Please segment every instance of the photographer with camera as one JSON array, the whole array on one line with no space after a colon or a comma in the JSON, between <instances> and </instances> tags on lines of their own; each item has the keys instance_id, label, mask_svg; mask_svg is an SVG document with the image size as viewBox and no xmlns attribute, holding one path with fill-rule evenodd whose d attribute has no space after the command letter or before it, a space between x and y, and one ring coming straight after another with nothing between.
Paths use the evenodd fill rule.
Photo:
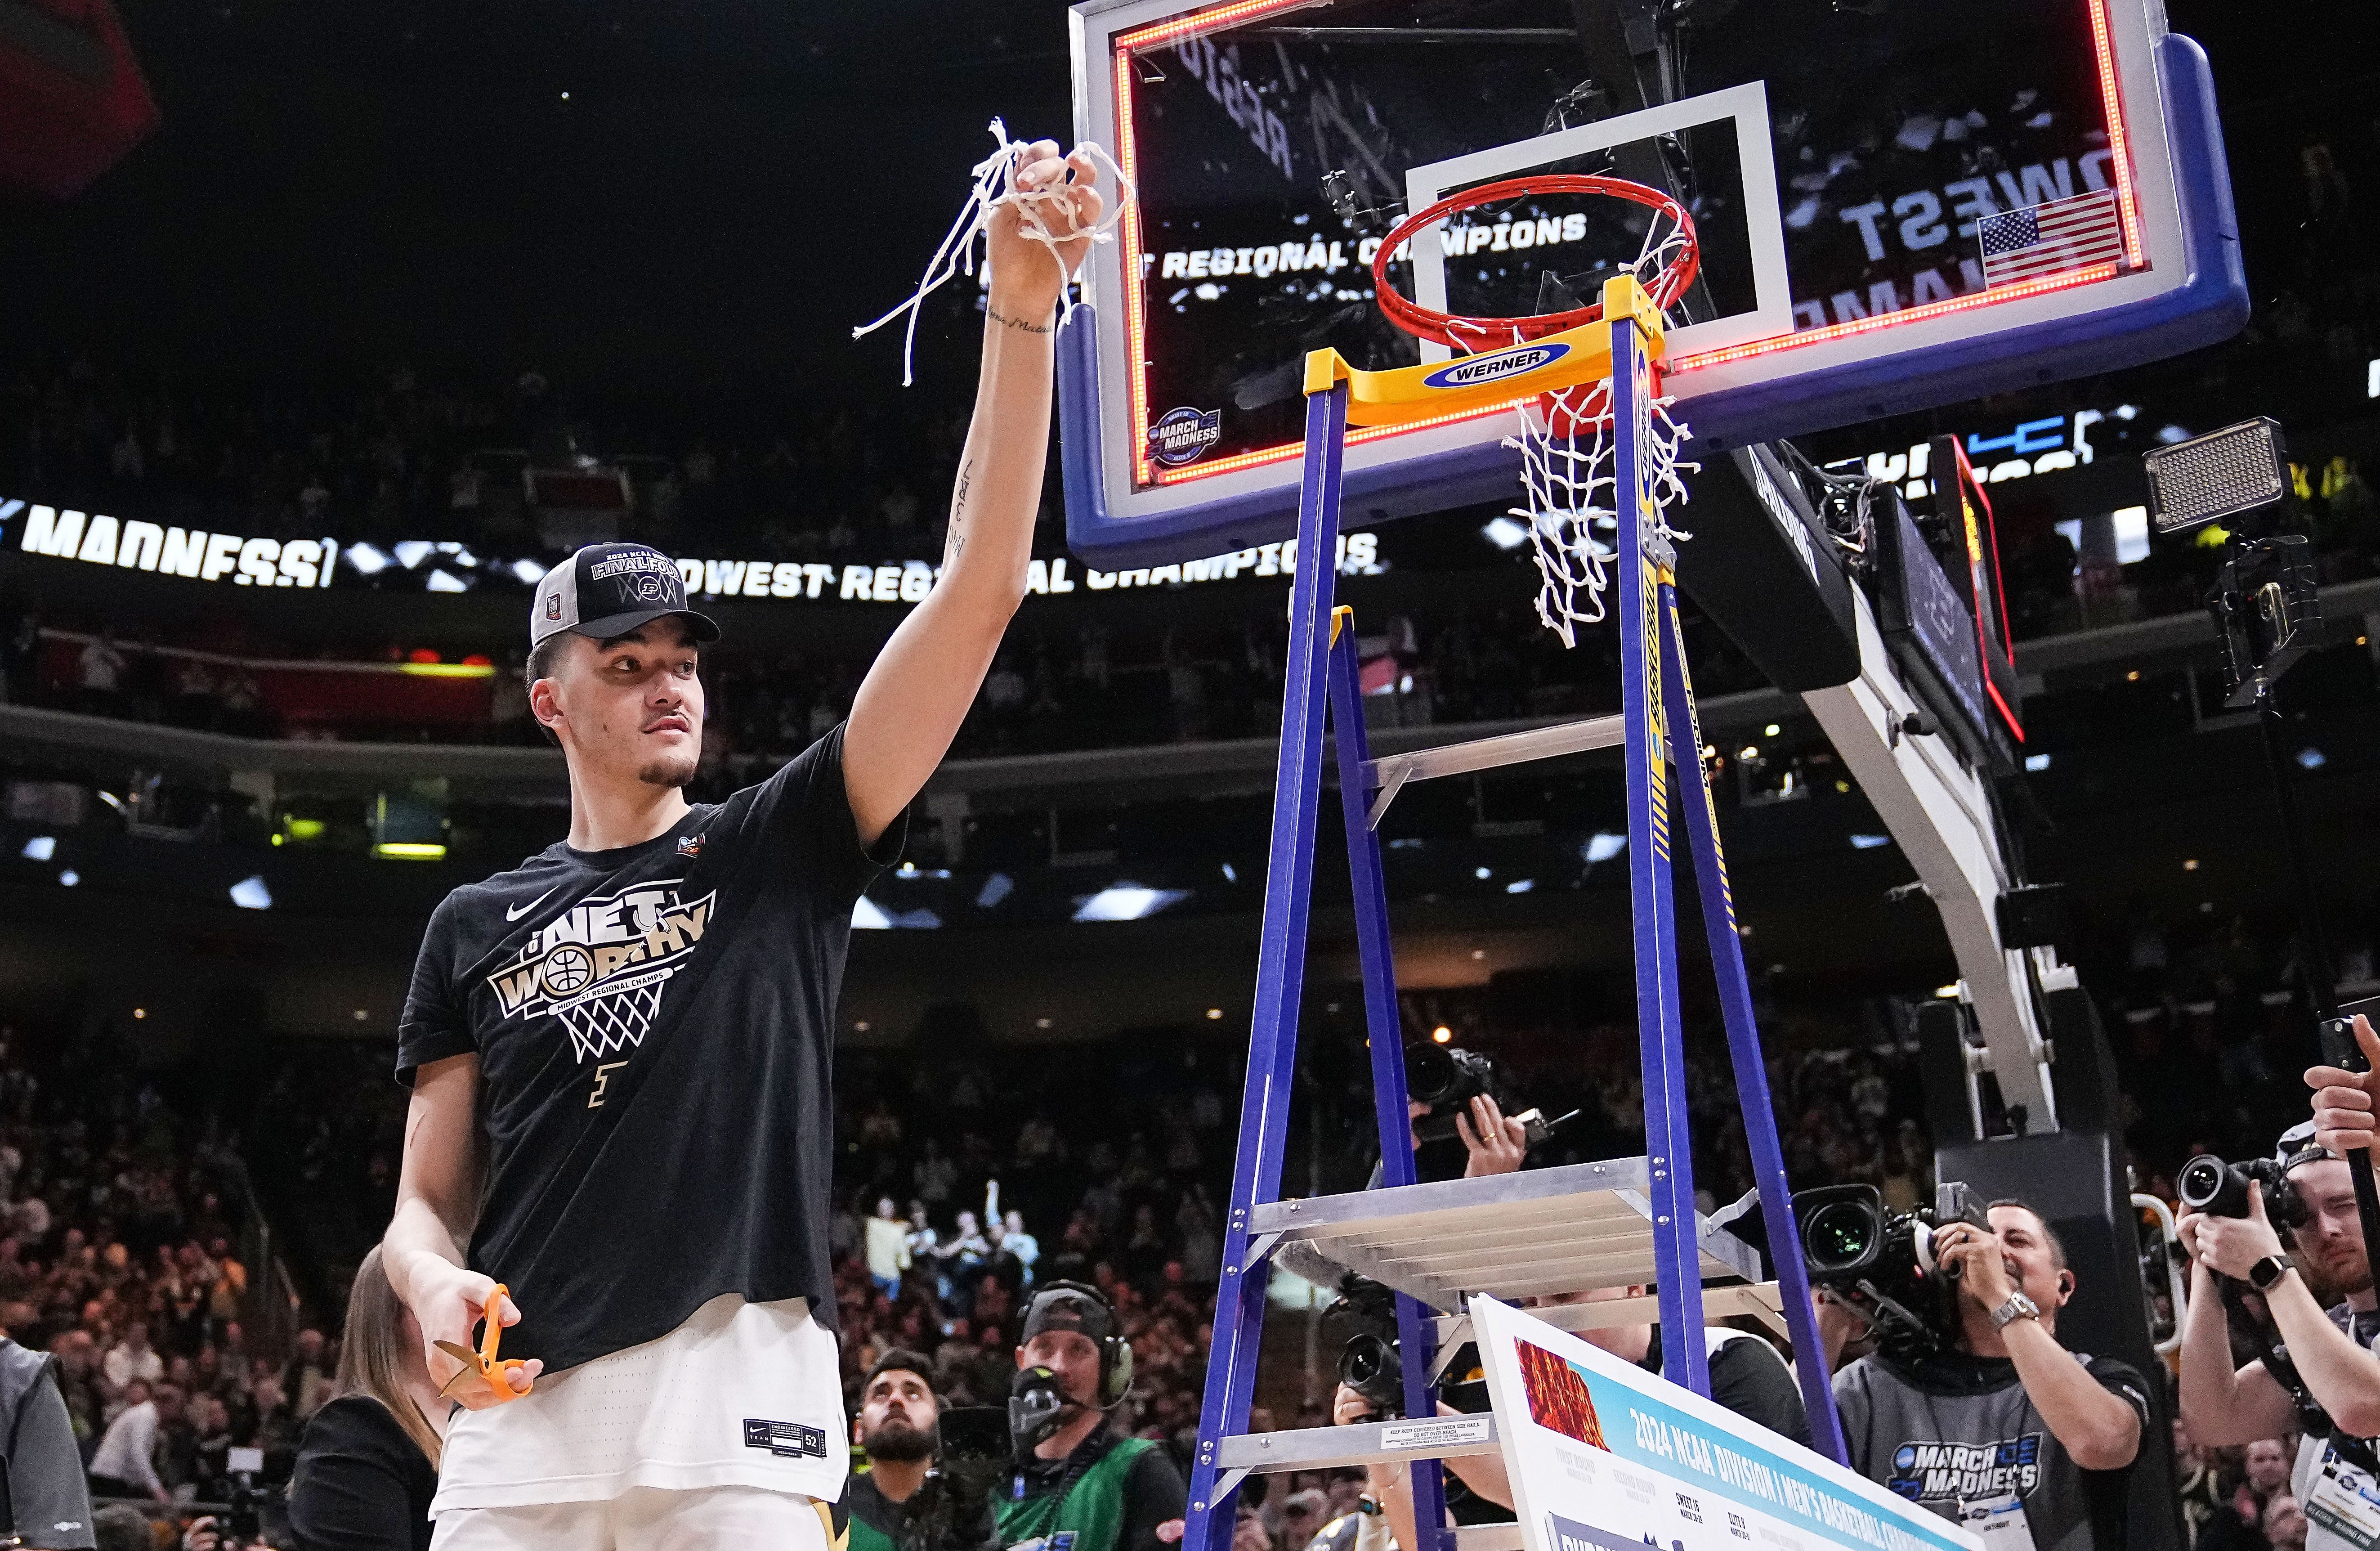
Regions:
<instances>
[{"instance_id":1,"label":"photographer with camera","mask_svg":"<svg viewBox=\"0 0 2380 1551\"><path fill-rule=\"evenodd\" d=\"M1490 1057L1459 1047L1415 1040L1405 1047L1410 1136L1418 1154L1427 1143L1460 1139L1466 1162L1462 1177L1469 1179L1520 1171L1528 1149L1548 1136L1560 1120L1548 1125L1536 1108L1508 1115L1520 1102L1507 1083L1504 1073ZM1379 1185L1385 1166L1376 1165L1370 1189Z\"/></svg>"},{"instance_id":2,"label":"photographer with camera","mask_svg":"<svg viewBox=\"0 0 2380 1551\"><path fill-rule=\"evenodd\" d=\"M2289 1484L2295 1497L2312 1508L2309 1544L2317 1551L2348 1551L2371 1545L2371 1536L2341 1534L2331 1526L2370 1522L2361 1496L2375 1473L2372 1437L2380 1432L2380 1366L2370 1354L2380 1325L2353 1187L2346 1163L2317 1141L2312 1121L2283 1134L2275 1158L2243 1166L2194 1158L2181 1175L2185 1210L2177 1233L2194 1263L2180 1349L2180 1402L2183 1420L2196 1440L2216 1446L2246 1444L2299 1431L2302 1435ZM2243 1323L2265 1354L2235 1370L2231 1339Z\"/></svg>"},{"instance_id":3,"label":"photographer with camera","mask_svg":"<svg viewBox=\"0 0 2380 1551\"><path fill-rule=\"evenodd\" d=\"M2380 1338L2380 1320L2352 1180L2338 1150L2372 1144L2371 1075L2318 1065L2305 1076L2313 1093L2313 1120L2282 1134L2277 1159L2247 1168L2194 1157L2181 1173L2185 1203L2199 1207L2180 1222L2180 1240L2192 1255L2192 1298L2182 1337L2182 1418L2212 1442L2235 1442L2296 1428L2302 1434L2289 1484L2304 1511L2304 1538L2313 1551L2367 1548L2380 1534L2369 1495L2380 1470L2373 1440L2380 1432L2380 1365L2370 1356ZM2266 1353L2238 1371L2229 1364L2231 1328L2258 1305L2265 1316L2255 1333ZM2366 1056L2380 1051L2370 1023L2359 1015L2353 1032ZM2294 1252L2285 1259L2277 1217Z\"/></svg>"},{"instance_id":4,"label":"photographer with camera","mask_svg":"<svg viewBox=\"0 0 2380 1551\"><path fill-rule=\"evenodd\" d=\"M868 1456L868 1469L851 1476L844 1499L849 1511L848 1551L990 1551L1002 1545L989 1491L967 1491L938 1467L941 1457L941 1400L930 1382L931 1360L915 1351L893 1348L880 1355L863 1379L854 1439Z\"/></svg>"},{"instance_id":5,"label":"photographer with camera","mask_svg":"<svg viewBox=\"0 0 2380 1551\"><path fill-rule=\"evenodd\" d=\"M1000 1537L1010 1546L1071 1534L1070 1551L1162 1551L1178 1541L1187 1499L1185 1482L1161 1446L1129 1435L1112 1417L1132 1390L1132 1351L1103 1293L1083 1283L1053 1279L1037 1289L1025 1311L1009 1408L1017 1470L1010 1492L997 1508Z\"/></svg>"},{"instance_id":6,"label":"photographer with camera","mask_svg":"<svg viewBox=\"0 0 2380 1551\"><path fill-rule=\"evenodd\" d=\"M1459 1139L1465 1157L1461 1178L1474 1179L1520 1172L1528 1151L1571 1117L1548 1123L1537 1107L1507 1114L1521 1102L1492 1058L1460 1047L1416 1041L1405 1046L1410 1140L1417 1154L1429 1143ZM1402 1395L1392 1294L1379 1284L1341 1274L1337 1266L1293 1245L1283 1247L1277 1263L1319 1285L1340 1287L1342 1309L1358 1329L1342 1352L1333 1410L1333 1424L1346 1425L1402 1413ZM1401 1547L1415 1545L1409 1474L1402 1467L1369 1466L1358 1544L1369 1546L1388 1530ZM1509 1508L1512 1494L1499 1459L1482 1459L1446 1461L1455 1482L1489 1502ZM1466 1346L1450 1363L1446 1388L1473 1398L1468 1410L1487 1409L1476 1349ZM1466 1408L1441 1398L1437 1408L1440 1415L1463 1415ZM1367 1189L1381 1186L1386 1160L1376 1165Z\"/></svg>"},{"instance_id":7,"label":"photographer with camera","mask_svg":"<svg viewBox=\"0 0 2380 1551\"><path fill-rule=\"evenodd\" d=\"M1950 1220L1930 1232L1931 1294L1949 1301L1938 1339L1893 1342L1838 1372L1833 1387L1852 1469L2009 1551L2104 1551L2125 1545L2128 1484L2154 1411L2144 1378L2124 1362L2071 1352L2056 1339L2057 1316L2076 1288L2062 1245L2039 1213L2021 1203L2003 1200L1985 1209L1985 1223Z\"/></svg>"}]
</instances>

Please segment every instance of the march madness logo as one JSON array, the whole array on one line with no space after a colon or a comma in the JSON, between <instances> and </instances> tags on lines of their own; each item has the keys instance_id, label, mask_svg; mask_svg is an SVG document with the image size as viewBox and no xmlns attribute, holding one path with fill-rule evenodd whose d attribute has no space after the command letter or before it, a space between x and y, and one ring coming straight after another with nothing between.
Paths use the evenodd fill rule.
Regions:
<instances>
[{"instance_id":1,"label":"march madness logo","mask_svg":"<svg viewBox=\"0 0 2380 1551\"><path fill-rule=\"evenodd\" d=\"M640 1044L660 1006L662 993L703 935L714 905L715 891L690 902L680 901L680 880L662 880L583 900L531 936L514 959L487 978L506 1017L551 1014L565 1024L580 1062Z\"/></svg>"},{"instance_id":2,"label":"march madness logo","mask_svg":"<svg viewBox=\"0 0 2380 1551\"><path fill-rule=\"evenodd\" d=\"M1203 411L1184 405L1169 410L1147 429L1147 448L1149 458L1171 468L1195 462L1220 440L1220 409Z\"/></svg>"},{"instance_id":3,"label":"march madness logo","mask_svg":"<svg viewBox=\"0 0 2380 1551\"><path fill-rule=\"evenodd\" d=\"M2040 1481L2041 1434L2032 1433L2009 1440L1977 1445L1939 1441L1906 1441L1894 1452L1888 1488L1913 1502L1973 1498L2009 1493L2029 1494Z\"/></svg>"}]
</instances>

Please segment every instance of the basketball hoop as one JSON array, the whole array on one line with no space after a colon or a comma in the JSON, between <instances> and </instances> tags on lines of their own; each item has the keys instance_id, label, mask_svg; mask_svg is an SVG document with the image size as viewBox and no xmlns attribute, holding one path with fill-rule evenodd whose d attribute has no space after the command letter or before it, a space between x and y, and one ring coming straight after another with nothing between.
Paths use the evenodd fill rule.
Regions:
<instances>
[{"instance_id":1,"label":"basketball hoop","mask_svg":"<svg viewBox=\"0 0 2380 1551\"><path fill-rule=\"evenodd\" d=\"M1526 522L1541 579L1539 618L1572 648L1577 625L1600 621L1621 508L1611 432L1613 385L1608 376L1544 394L1520 404L1520 432L1503 444L1521 452L1524 504L1509 512ZM1503 180L1466 189L1405 219L1383 240L1372 265L1378 305L1390 321L1407 333L1468 353L1516 345L1602 321L1603 303L1530 317L1484 318L1428 309L1395 291L1387 280L1386 264L1401 246L1455 212L1537 194L1590 194L1626 200L1655 212L1636 258L1625 266L1656 307L1665 311L1682 298L1699 272L1698 242L1690 214L1670 194L1640 184L1599 176L1548 175ZM1651 538L1671 543L1691 536L1669 524L1666 515L1686 494L1677 456L1688 429L1669 415L1670 400L1658 396L1657 369L1651 394L1634 405L1642 445L1650 458Z\"/></svg>"},{"instance_id":2,"label":"basketball hoop","mask_svg":"<svg viewBox=\"0 0 2380 1551\"><path fill-rule=\"evenodd\" d=\"M1668 310L1685 293L1699 271L1699 247L1691 215L1672 196L1644 185L1601 176L1546 175L1497 181L1461 191L1401 222L1381 243L1371 266L1380 311L1402 331L1460 350L1474 351L1486 346L1522 342L1600 321L1601 301L1561 312L1518 318L1468 317L1428 309L1395 291L1387 278L1387 263L1416 234L1460 211L1540 194L1585 194L1615 198L1642 205L1655 213L1638 258L1628 266L1658 307ZM1658 270L1653 278L1645 278L1648 267Z\"/></svg>"}]
</instances>

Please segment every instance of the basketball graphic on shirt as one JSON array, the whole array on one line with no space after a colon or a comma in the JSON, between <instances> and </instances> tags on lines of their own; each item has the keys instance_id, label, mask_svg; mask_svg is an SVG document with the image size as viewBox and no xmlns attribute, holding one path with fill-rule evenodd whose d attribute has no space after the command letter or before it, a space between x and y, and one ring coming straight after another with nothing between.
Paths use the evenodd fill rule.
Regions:
<instances>
[{"instance_id":1,"label":"basketball graphic on shirt","mask_svg":"<svg viewBox=\"0 0 2380 1551\"><path fill-rule=\"evenodd\" d=\"M542 977L550 993L559 996L567 996L584 988L593 977L594 967L591 954L584 947L573 944L560 946L549 956L543 969Z\"/></svg>"},{"instance_id":2,"label":"basketball graphic on shirt","mask_svg":"<svg viewBox=\"0 0 2380 1551\"><path fill-rule=\"evenodd\" d=\"M667 987L703 938L716 897L710 892L689 901L681 898L679 878L635 882L608 894L586 896L531 935L515 958L486 977L505 1018L550 1015L560 1021L582 1063L638 1046L652 1025ZM702 837L683 837L678 850L689 859L699 853Z\"/></svg>"}]
</instances>

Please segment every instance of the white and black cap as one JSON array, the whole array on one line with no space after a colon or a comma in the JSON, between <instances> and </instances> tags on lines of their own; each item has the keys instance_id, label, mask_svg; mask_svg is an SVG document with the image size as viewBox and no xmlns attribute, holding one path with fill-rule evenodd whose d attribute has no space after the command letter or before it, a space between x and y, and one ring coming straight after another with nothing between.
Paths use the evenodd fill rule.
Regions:
<instances>
[{"instance_id":1,"label":"white and black cap","mask_svg":"<svg viewBox=\"0 0 2380 1551\"><path fill-rule=\"evenodd\" d=\"M588 545L548 571L538 585L531 615L530 643L533 649L554 634L567 629L600 641L624 635L666 615L683 615L698 642L716 641L722 634L714 620L687 607L684 579L675 562L657 550L640 544L610 543Z\"/></svg>"},{"instance_id":2,"label":"white and black cap","mask_svg":"<svg viewBox=\"0 0 2380 1551\"><path fill-rule=\"evenodd\" d=\"M2339 1155L2323 1147L2316 1138L2314 1122L2310 1119L2292 1126L2282 1133L2277 1144L2275 1156L2284 1174L2310 1162L2336 1158Z\"/></svg>"}]
</instances>

